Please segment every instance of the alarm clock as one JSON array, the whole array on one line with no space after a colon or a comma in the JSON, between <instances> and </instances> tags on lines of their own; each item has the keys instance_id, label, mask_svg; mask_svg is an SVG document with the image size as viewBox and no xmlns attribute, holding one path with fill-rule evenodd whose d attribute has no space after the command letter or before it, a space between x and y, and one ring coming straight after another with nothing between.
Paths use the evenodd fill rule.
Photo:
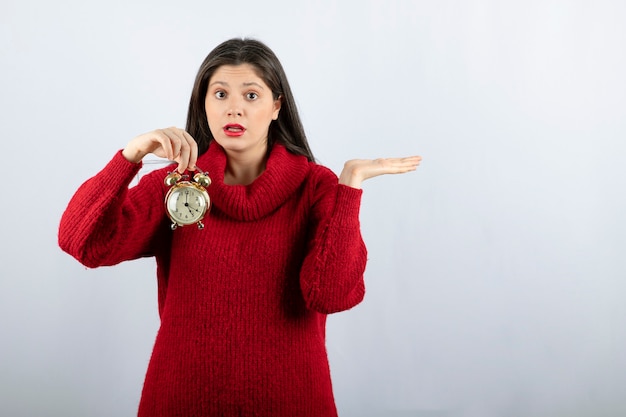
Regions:
<instances>
[{"instance_id":1,"label":"alarm clock","mask_svg":"<svg viewBox=\"0 0 626 417\"><path fill-rule=\"evenodd\" d=\"M206 188L210 185L211 181L207 173L200 171L191 177L191 174L181 174L175 171L169 173L164 180L165 184L171 187L168 191L165 197L165 209L166 213L172 222L171 229L173 230L180 226L196 224L201 231L204 227L202 220L210 209L210 199Z\"/></svg>"}]
</instances>

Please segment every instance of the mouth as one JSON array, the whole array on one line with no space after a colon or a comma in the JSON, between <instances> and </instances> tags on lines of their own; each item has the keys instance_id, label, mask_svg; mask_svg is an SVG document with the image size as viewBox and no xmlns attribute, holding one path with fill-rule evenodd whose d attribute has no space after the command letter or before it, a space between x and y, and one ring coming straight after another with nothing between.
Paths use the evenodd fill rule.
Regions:
<instances>
[{"instance_id":1,"label":"mouth","mask_svg":"<svg viewBox=\"0 0 626 417\"><path fill-rule=\"evenodd\" d=\"M235 137L240 136L244 134L246 129L242 126L238 124L228 124L223 127L223 129L224 133L228 136L233 136Z\"/></svg>"}]
</instances>

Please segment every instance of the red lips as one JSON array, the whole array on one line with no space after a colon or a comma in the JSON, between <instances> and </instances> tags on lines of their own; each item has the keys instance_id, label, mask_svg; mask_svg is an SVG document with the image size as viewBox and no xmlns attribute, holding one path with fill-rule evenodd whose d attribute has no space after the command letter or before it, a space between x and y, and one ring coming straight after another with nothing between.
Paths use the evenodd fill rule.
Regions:
<instances>
[{"instance_id":1,"label":"red lips","mask_svg":"<svg viewBox=\"0 0 626 417\"><path fill-rule=\"evenodd\" d=\"M238 124L228 124L223 127L223 129L224 133L228 136L233 137L237 137L243 135L245 132L245 128L242 126Z\"/></svg>"}]
</instances>

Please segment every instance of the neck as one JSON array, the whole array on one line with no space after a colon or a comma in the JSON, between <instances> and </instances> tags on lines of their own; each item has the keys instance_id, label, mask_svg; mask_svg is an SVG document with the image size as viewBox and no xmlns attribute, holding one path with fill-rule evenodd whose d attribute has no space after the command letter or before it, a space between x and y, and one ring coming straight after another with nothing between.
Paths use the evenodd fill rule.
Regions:
<instances>
[{"instance_id":1,"label":"neck","mask_svg":"<svg viewBox=\"0 0 626 417\"><path fill-rule=\"evenodd\" d=\"M247 158L236 155L227 154L228 158L224 175L224 183L228 185L249 185L265 171L266 162L266 157L256 158L255 159Z\"/></svg>"}]
</instances>

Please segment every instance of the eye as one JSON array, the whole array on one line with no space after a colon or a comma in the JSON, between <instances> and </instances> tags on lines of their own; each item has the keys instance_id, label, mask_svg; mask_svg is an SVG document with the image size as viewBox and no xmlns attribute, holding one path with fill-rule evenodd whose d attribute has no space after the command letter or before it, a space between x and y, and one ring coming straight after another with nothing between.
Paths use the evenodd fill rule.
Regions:
<instances>
[{"instance_id":1,"label":"eye","mask_svg":"<svg viewBox=\"0 0 626 417\"><path fill-rule=\"evenodd\" d=\"M250 92L246 94L246 98L249 100L256 100L258 98L258 94L254 92Z\"/></svg>"},{"instance_id":2,"label":"eye","mask_svg":"<svg viewBox=\"0 0 626 417\"><path fill-rule=\"evenodd\" d=\"M219 90L214 93L214 94L217 99L224 99L226 97L226 93L222 90Z\"/></svg>"}]
</instances>

